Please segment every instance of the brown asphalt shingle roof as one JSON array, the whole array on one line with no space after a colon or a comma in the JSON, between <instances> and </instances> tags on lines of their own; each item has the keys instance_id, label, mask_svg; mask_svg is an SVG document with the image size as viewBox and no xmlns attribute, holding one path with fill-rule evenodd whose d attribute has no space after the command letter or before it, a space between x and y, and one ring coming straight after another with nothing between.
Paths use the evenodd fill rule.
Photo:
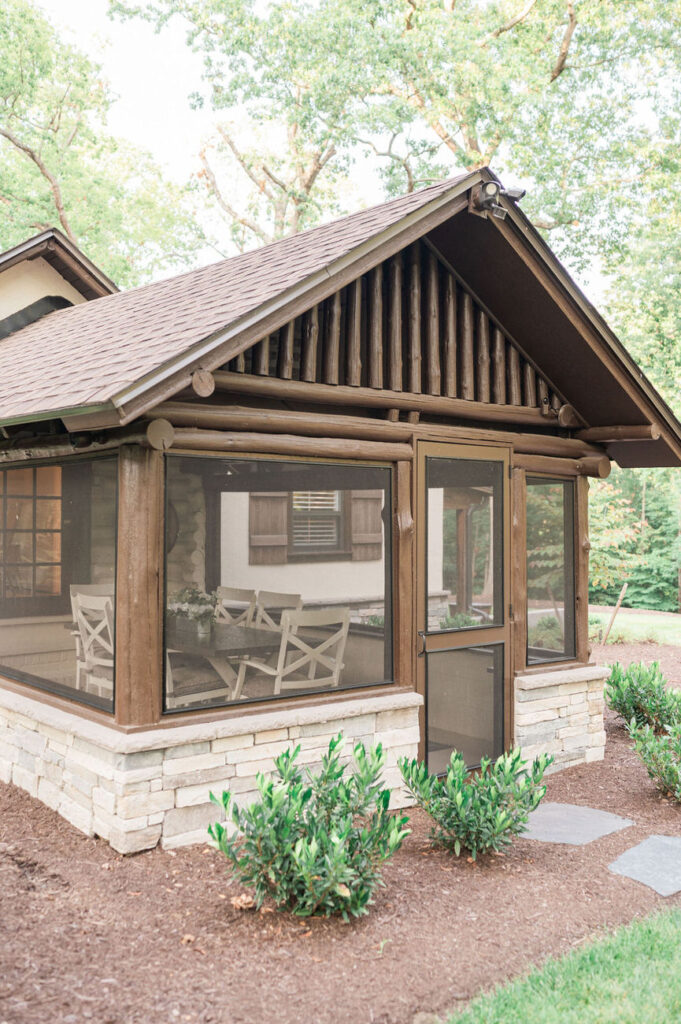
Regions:
<instances>
[{"instance_id":1,"label":"brown asphalt shingle roof","mask_svg":"<svg viewBox=\"0 0 681 1024\"><path fill-rule=\"evenodd\" d=\"M261 248L173 278L95 300L54 313L12 335L0 344L0 420L49 414L61 410L102 404L193 346L296 285L442 195L471 176L463 175Z\"/></svg>"}]
</instances>

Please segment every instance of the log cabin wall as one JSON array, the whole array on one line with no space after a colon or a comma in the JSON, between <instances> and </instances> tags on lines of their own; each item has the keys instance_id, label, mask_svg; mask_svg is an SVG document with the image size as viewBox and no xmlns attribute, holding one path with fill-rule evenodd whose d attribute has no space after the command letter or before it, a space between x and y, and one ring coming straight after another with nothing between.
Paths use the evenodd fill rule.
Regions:
<instances>
[{"instance_id":1,"label":"log cabin wall","mask_svg":"<svg viewBox=\"0 0 681 1024\"><path fill-rule=\"evenodd\" d=\"M503 328L429 246L418 241L229 361L223 368L231 372L305 382L404 392L544 410L549 416L565 404L559 394Z\"/></svg>"}]
</instances>

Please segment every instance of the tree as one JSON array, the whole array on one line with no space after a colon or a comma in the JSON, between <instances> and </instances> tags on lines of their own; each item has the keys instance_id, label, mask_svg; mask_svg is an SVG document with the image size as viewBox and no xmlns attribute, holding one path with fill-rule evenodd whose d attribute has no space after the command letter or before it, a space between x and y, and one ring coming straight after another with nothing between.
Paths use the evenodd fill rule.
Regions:
<instances>
[{"instance_id":1,"label":"tree","mask_svg":"<svg viewBox=\"0 0 681 1024\"><path fill-rule=\"evenodd\" d=\"M660 124L679 122L678 69L681 35L681 0L602 1L595 5L573 0L368 0L272 0L266 5L246 0L111 0L112 9L122 15L146 17L160 28L173 16L184 18L190 44L203 54L208 97L217 112L228 112L233 122L221 138L251 187L241 208L230 201L222 208L245 242L299 230L319 217L352 158L367 147L381 163L387 190L400 193L450 173L491 163L505 175L520 174L532 187L525 206L535 222L551 234L551 244L577 265L622 246L646 189L645 172L660 136ZM250 142L256 129L282 131L274 147L240 146L234 120ZM216 196L226 188L204 168L205 180Z\"/></svg>"},{"instance_id":2,"label":"tree","mask_svg":"<svg viewBox=\"0 0 681 1024\"><path fill-rule=\"evenodd\" d=\"M106 114L113 99L97 65L77 49L61 41L47 20L29 0L6 0L0 9L0 249L5 248L55 224L120 285L134 284L191 259L202 237L183 191L163 181L159 170L148 155L106 133Z\"/></svg>"}]
</instances>

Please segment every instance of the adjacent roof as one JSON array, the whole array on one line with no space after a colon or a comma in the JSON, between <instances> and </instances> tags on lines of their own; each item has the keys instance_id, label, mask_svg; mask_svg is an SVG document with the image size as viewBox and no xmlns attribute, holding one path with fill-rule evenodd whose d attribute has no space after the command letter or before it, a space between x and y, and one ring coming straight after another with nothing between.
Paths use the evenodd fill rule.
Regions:
<instances>
[{"instance_id":1,"label":"adjacent roof","mask_svg":"<svg viewBox=\"0 0 681 1024\"><path fill-rule=\"evenodd\" d=\"M125 423L187 384L189 372L200 365L211 369L273 329L278 314L282 324L292 303L316 302L325 286L329 295L343 273L358 276L386 257L386 252L427 233L429 239L545 372L591 426L658 421L664 432L659 442L625 443L607 450L623 465L681 465L681 425L522 213L511 201L502 200L509 214L505 223L465 214L469 189L494 175L483 168L239 256L166 280L55 312L0 342L0 424L51 418L101 417L101 423Z\"/></svg>"},{"instance_id":2,"label":"adjacent roof","mask_svg":"<svg viewBox=\"0 0 681 1024\"><path fill-rule=\"evenodd\" d=\"M23 261L41 258L54 267L62 277L88 300L115 293L118 289L115 283L109 278L73 243L57 229L51 228L0 254L0 273Z\"/></svg>"}]
</instances>

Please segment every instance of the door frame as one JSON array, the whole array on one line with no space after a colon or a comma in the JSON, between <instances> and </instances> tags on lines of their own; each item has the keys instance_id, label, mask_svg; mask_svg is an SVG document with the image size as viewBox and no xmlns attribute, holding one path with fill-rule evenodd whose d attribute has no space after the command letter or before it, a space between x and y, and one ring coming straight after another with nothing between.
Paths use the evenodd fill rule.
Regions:
<instances>
[{"instance_id":1,"label":"door frame","mask_svg":"<svg viewBox=\"0 0 681 1024\"><path fill-rule=\"evenodd\" d=\"M438 441L418 440L416 445L415 476L416 567L415 576L416 593L415 598L417 656L416 661L416 686L425 701L420 711L421 717L419 759L426 762L427 711L428 707L426 653L475 646L475 638L479 637L479 645L503 643L503 746L505 751L513 744L513 636L511 524L511 444L457 441ZM503 547L502 570L502 602L503 616L501 625L432 632L427 631L427 549L428 509L426 481L426 461L428 457L498 462L502 464L502 529Z\"/></svg>"}]
</instances>

